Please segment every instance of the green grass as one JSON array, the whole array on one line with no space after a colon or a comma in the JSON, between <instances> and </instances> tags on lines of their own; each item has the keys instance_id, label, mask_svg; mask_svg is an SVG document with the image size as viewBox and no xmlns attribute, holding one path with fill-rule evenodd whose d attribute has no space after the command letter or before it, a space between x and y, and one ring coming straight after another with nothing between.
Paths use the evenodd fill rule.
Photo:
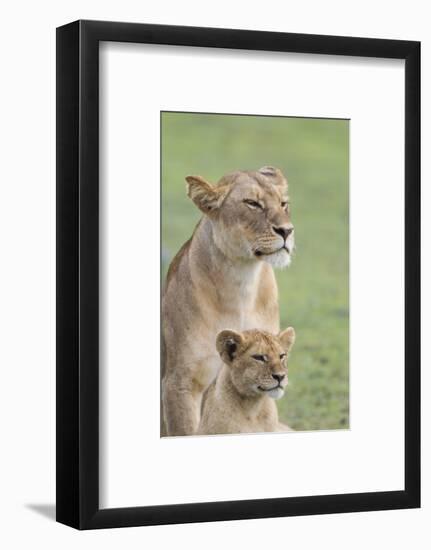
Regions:
<instances>
[{"instance_id":1,"label":"green grass","mask_svg":"<svg viewBox=\"0 0 431 550\"><path fill-rule=\"evenodd\" d=\"M201 214L186 196L184 177L189 174L199 174L214 182L227 172L238 169L256 169L265 165L276 165L287 175L296 240L296 253L290 269L276 271L279 288L281 327L295 326L297 338L289 364L289 388L286 396L278 402L280 418L298 430L339 429L349 427L349 378L348 223L348 150L349 130L348 121L317 119L162 113L162 242L163 274L179 248L190 236Z\"/></svg>"}]
</instances>

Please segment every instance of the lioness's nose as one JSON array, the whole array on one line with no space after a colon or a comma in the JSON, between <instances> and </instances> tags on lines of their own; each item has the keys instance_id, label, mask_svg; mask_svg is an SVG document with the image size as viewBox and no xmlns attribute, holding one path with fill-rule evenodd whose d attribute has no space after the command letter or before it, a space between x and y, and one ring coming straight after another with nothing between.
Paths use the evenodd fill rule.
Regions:
<instances>
[{"instance_id":1,"label":"lioness's nose","mask_svg":"<svg viewBox=\"0 0 431 550\"><path fill-rule=\"evenodd\" d=\"M272 376L273 378L279 382L280 382L285 378L285 374L279 374L273 373Z\"/></svg>"},{"instance_id":2,"label":"lioness's nose","mask_svg":"<svg viewBox=\"0 0 431 550\"><path fill-rule=\"evenodd\" d=\"M284 240L293 232L293 226L281 226L277 227L273 226L273 228L274 232L281 236Z\"/></svg>"}]
</instances>

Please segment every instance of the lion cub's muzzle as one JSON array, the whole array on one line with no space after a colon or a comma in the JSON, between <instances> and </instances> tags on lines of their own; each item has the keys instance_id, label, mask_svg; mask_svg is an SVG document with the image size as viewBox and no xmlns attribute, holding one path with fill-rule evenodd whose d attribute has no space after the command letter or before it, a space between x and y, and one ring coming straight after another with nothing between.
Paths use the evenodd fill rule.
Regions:
<instances>
[{"instance_id":1,"label":"lion cub's muzzle","mask_svg":"<svg viewBox=\"0 0 431 550\"><path fill-rule=\"evenodd\" d=\"M273 373L271 374L273 381L267 384L258 386L258 389L263 392L272 392L279 389L284 391L286 387L288 382L287 375L284 373Z\"/></svg>"}]
</instances>

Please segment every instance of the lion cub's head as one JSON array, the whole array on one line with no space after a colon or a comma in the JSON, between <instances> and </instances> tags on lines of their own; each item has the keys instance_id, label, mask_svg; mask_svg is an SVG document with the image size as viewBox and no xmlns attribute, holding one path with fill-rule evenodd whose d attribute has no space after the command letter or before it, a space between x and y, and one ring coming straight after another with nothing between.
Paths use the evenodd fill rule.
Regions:
<instances>
[{"instance_id":1,"label":"lion cub's head","mask_svg":"<svg viewBox=\"0 0 431 550\"><path fill-rule=\"evenodd\" d=\"M240 395L249 397L267 395L275 399L282 397L288 382L288 374L287 365L288 355L295 341L295 332L293 328L289 327L276 336L260 330L250 330L240 333L230 330L224 330L218 334L216 344L217 349L222 359L229 369L231 380Z\"/></svg>"},{"instance_id":2,"label":"lion cub's head","mask_svg":"<svg viewBox=\"0 0 431 550\"><path fill-rule=\"evenodd\" d=\"M264 260L276 267L289 266L294 246L294 229L290 219L290 211L287 193L287 180L279 169L271 167L264 167L257 171L237 171L223 177L216 185L212 185L200 176L188 176L186 180L188 184L188 195L198 207L212 222L214 242L229 258L258 261Z\"/></svg>"}]
</instances>

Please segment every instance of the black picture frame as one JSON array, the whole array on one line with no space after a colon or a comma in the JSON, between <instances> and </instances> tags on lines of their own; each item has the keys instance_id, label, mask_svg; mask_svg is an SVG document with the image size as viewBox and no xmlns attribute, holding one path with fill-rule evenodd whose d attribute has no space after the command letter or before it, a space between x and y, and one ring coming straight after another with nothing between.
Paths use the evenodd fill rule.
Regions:
<instances>
[{"instance_id":1,"label":"black picture frame","mask_svg":"<svg viewBox=\"0 0 431 550\"><path fill-rule=\"evenodd\" d=\"M420 507L420 42L407 41L208 28L201 28L92 21L76 21L57 29L57 369L56 389L57 393L57 521L79 529L87 529L210 521L411 508ZM100 41L126 42L218 48L403 59L405 63L405 489L397 491L282 498L107 509L99 509L99 257L99 47Z\"/></svg>"}]
</instances>

